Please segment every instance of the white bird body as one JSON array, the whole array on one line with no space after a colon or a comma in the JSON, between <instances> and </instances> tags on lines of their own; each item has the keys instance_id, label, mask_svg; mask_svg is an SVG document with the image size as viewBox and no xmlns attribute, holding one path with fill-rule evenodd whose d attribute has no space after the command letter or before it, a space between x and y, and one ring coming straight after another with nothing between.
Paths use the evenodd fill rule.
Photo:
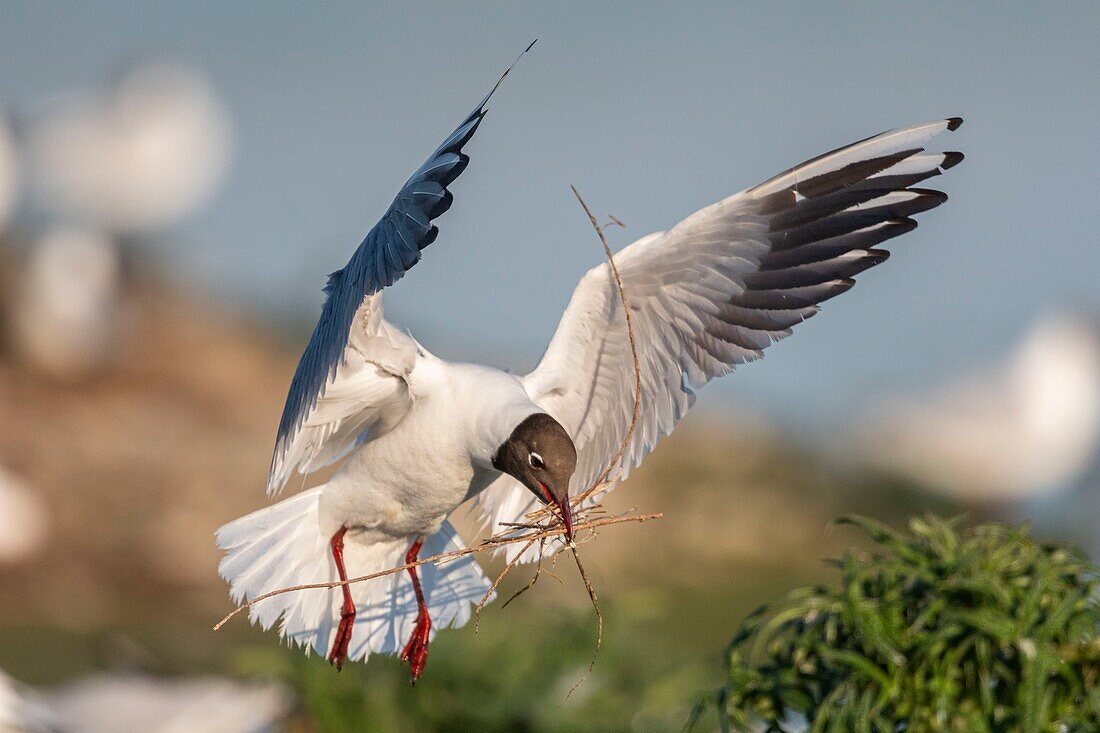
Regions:
<instances>
[{"instance_id":1,"label":"white bird body","mask_svg":"<svg viewBox=\"0 0 1100 733\"><path fill-rule=\"evenodd\" d=\"M491 464L493 455L523 418L544 411L529 399L520 379L499 369L473 364L447 362L427 354L421 354L407 380L411 405L397 425L354 451L325 486L320 499L322 530L331 534L343 526L363 528L370 537L382 539L411 538L436 533L450 513L501 475Z\"/></svg>"},{"instance_id":2,"label":"white bird body","mask_svg":"<svg viewBox=\"0 0 1100 733\"><path fill-rule=\"evenodd\" d=\"M225 525L218 533L218 545L229 551L220 568L239 601L286 584L337 581L338 573L329 556L329 538L346 526L345 562L350 574L361 575L399 565L404 551L421 536L427 538L423 552L429 556L461 548L461 542L446 520L455 509L502 476L492 465L493 455L523 419L542 410L530 400L520 378L493 367L440 360L382 318L380 293L365 299L354 322L347 356L287 453L306 464L334 455L326 449L345 435L354 446L337 450L346 460L325 484ZM410 583L399 574L351 588L361 620L348 658L362 658L373 652L395 653L408 635L417 607ZM282 615L284 635L323 654L331 646L341 605L339 592L326 596L316 592L275 597L254 608L253 615L266 629ZM466 623L472 602L480 601L490 589L489 580L470 557L438 567L424 566L419 573L436 628ZM373 420L366 441L360 433L364 420Z\"/></svg>"},{"instance_id":3,"label":"white bird body","mask_svg":"<svg viewBox=\"0 0 1100 733\"><path fill-rule=\"evenodd\" d=\"M323 312L292 380L271 466L267 492L277 494L296 473L307 474L346 458L329 482L230 523L218 531L218 545L227 552L219 568L238 602L284 587L376 573L412 560L464 546L446 518L468 499L479 510L486 527L497 533L549 500L567 517L570 497L587 489L606 468L622 479L687 412L703 384L763 355L763 349L818 311L818 304L851 288L854 275L885 260L888 253L874 247L917 226L911 216L939 205L947 196L912 186L957 164L962 154L925 152L923 145L936 134L959 127L961 119L947 119L887 132L822 156L705 208L670 229L644 237L615 255L637 342L640 388L636 426L626 442L635 405L635 371L622 300L607 262L583 276L538 367L524 378L479 365L450 363L433 356L382 318L381 291L404 275L439 232L430 222L451 205L450 185L469 160L461 152L485 114L486 97L400 190L391 207L341 270L330 276ZM415 679L423 667L428 641L441 627L466 623L474 603L491 597L489 580L471 556L419 567L423 595L403 572L340 588L275 595L249 608L252 618L268 629L282 617L281 632L287 638L337 662L404 649ZM535 547L518 559L536 559ZM509 545L509 560L522 549Z\"/></svg>"}]
</instances>

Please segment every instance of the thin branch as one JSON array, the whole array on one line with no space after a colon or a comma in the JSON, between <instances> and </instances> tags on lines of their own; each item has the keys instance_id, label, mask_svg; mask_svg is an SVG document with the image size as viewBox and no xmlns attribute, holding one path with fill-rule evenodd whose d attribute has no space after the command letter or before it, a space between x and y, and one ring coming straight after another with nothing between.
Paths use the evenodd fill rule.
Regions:
<instances>
[{"instance_id":1,"label":"thin branch","mask_svg":"<svg viewBox=\"0 0 1100 733\"><path fill-rule=\"evenodd\" d=\"M595 647L588 667L582 676L570 689L561 703L562 706L567 703L572 695L590 676L594 668L602 643L602 636L604 620L598 601L597 593L581 561L575 544L570 546L571 551L595 612L597 620L597 634Z\"/></svg>"},{"instance_id":2,"label":"thin branch","mask_svg":"<svg viewBox=\"0 0 1100 733\"><path fill-rule=\"evenodd\" d=\"M596 219L576 188L571 185L571 189L588 217L602 244L617 286L624 315L631 351L635 378L634 403L630 422L623 440L618 450L603 473L596 480L593 486L573 500L574 505L578 504L594 492L596 488L604 482L621 459L632 437L639 413L641 397L641 378L637 347L630 308L623 283L614 258L603 231Z\"/></svg>"},{"instance_id":3,"label":"thin branch","mask_svg":"<svg viewBox=\"0 0 1100 733\"><path fill-rule=\"evenodd\" d=\"M518 590L501 605L502 610L519 597L533 587L539 579L543 571L544 551L544 540L540 541L539 555L535 572L527 584Z\"/></svg>"},{"instance_id":4,"label":"thin branch","mask_svg":"<svg viewBox=\"0 0 1100 733\"><path fill-rule=\"evenodd\" d=\"M532 538L505 566L486 592L480 601L476 605L474 609L475 625L475 634L479 633L480 623L480 614L484 607L489 601L497 588L504 578L537 540ZM540 563L541 561L541 551L540 553Z\"/></svg>"},{"instance_id":5,"label":"thin branch","mask_svg":"<svg viewBox=\"0 0 1100 733\"><path fill-rule=\"evenodd\" d=\"M282 588L265 593L241 604L212 628L216 631L234 617L257 603L275 596L298 591L316 589L330 589L367 581L401 572L425 564L446 562L468 555L498 548L510 544L560 536L564 536L564 527L559 526L533 533L510 536L511 532L503 532L493 536L472 547L468 547L442 553L385 570L341 581L305 584ZM661 513L621 515L580 523L573 528L576 532L628 522L643 522L664 517Z\"/></svg>"},{"instance_id":6,"label":"thin branch","mask_svg":"<svg viewBox=\"0 0 1100 733\"><path fill-rule=\"evenodd\" d=\"M641 377L636 338L631 312L624 285L612 252L603 230L575 186L571 185L571 189L583 209L600 240L616 284L623 310L625 323L630 346L634 377L633 407L630 421L623 439L616 453L608 463L607 467L597 478L590 487L571 499L571 506L575 508L599 490L611 487L623 470L620 461L631 441L636 427L641 401ZM545 506L527 514L527 518L539 518L546 515L554 515ZM617 218L608 215L616 225L624 226ZM616 478L609 478L614 470Z\"/></svg>"}]
</instances>

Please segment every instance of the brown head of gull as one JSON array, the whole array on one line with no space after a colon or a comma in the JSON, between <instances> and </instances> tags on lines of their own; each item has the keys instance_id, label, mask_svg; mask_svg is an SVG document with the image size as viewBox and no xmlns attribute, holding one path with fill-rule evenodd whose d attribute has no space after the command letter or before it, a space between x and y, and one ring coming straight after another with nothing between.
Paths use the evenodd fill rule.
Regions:
<instances>
[{"instance_id":1,"label":"brown head of gull","mask_svg":"<svg viewBox=\"0 0 1100 733\"><path fill-rule=\"evenodd\" d=\"M567 540L572 540L572 515L568 496L569 484L577 464L577 451L566 430L552 417L544 413L535 413L519 424L493 457L493 467L513 477L534 494L538 500L544 504L554 503L563 520Z\"/></svg>"}]
</instances>

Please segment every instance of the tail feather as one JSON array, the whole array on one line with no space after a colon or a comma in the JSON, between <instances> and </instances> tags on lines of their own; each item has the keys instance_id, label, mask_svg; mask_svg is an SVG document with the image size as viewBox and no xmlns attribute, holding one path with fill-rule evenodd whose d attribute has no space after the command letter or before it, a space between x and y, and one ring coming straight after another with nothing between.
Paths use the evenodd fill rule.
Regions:
<instances>
[{"instance_id":1,"label":"tail feather","mask_svg":"<svg viewBox=\"0 0 1100 733\"><path fill-rule=\"evenodd\" d=\"M253 599L266 592L288 586L336 581L337 573L329 548L329 539L320 528L318 508L322 487L315 488L236 520L217 530L217 545L226 552L218 571L230 584L231 595L236 602ZM409 575L404 572L350 585L357 612L348 659L365 659L372 653L397 653L403 648L414 627L418 608ZM281 636L291 643L325 656L333 641L343 600L340 588L302 590L265 599L250 608L250 619L266 630L278 623ZM471 555L437 565L429 564L417 568L432 618L432 636L440 629L465 625L473 612L471 606L482 598L492 584ZM350 577L365 575L401 565L410 540L398 539L366 544L353 529L345 537L345 565ZM421 551L421 558L463 548L463 543L451 525L445 522L441 529L426 539Z\"/></svg>"}]
</instances>

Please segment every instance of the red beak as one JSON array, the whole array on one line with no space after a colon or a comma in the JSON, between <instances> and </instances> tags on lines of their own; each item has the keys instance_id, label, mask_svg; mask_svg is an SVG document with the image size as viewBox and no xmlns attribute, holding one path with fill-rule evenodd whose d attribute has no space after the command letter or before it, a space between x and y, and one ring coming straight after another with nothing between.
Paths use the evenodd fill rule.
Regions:
<instances>
[{"instance_id":1,"label":"red beak","mask_svg":"<svg viewBox=\"0 0 1100 733\"><path fill-rule=\"evenodd\" d=\"M560 510L565 528L565 535L568 540L572 541L573 537L572 514L569 499L567 495L564 500L560 502L555 502Z\"/></svg>"},{"instance_id":2,"label":"red beak","mask_svg":"<svg viewBox=\"0 0 1100 733\"><path fill-rule=\"evenodd\" d=\"M551 493L545 483L540 482L544 494L558 509L561 515L565 529L565 536L570 542L573 538L572 514L569 499L567 495L561 502Z\"/></svg>"}]
</instances>

